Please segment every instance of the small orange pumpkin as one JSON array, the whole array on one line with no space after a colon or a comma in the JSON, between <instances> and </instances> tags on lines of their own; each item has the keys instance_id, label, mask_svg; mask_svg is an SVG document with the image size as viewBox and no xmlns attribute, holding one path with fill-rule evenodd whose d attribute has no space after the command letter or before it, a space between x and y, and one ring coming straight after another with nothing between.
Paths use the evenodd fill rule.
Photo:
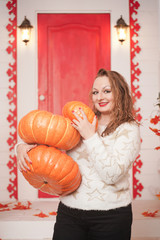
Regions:
<instances>
[{"instance_id":1,"label":"small orange pumpkin","mask_svg":"<svg viewBox=\"0 0 160 240\"><path fill-rule=\"evenodd\" d=\"M71 102L67 102L64 106L62 110L62 113L64 117L68 117L71 121L74 119L75 119L75 117L72 111L76 112L81 118L82 118L79 108L81 108L83 110L87 117L89 122L92 123L93 121L93 117L94 119L95 115L91 108L89 107L85 104L79 101L69 101ZM98 122L97 123L98 125Z\"/></svg>"},{"instance_id":2,"label":"small orange pumpkin","mask_svg":"<svg viewBox=\"0 0 160 240\"><path fill-rule=\"evenodd\" d=\"M73 147L77 145L80 139L80 135L78 131L74 128L71 125L71 120L62 116L58 115L53 115L51 112L38 110L33 110L23 117L20 121L18 127L18 131L19 135L24 142L28 143L32 143L43 144L55 147L66 150L72 149Z\"/></svg>"},{"instance_id":3,"label":"small orange pumpkin","mask_svg":"<svg viewBox=\"0 0 160 240\"><path fill-rule=\"evenodd\" d=\"M38 189L46 193L53 195L67 195L72 192L76 190L79 186L81 182L81 175L77 164L71 157L57 149L53 147L49 147L44 145L39 145L28 152L28 157L32 160L32 164L27 163L30 169L31 170L22 171L22 173L25 178L33 187Z\"/></svg>"}]
</instances>

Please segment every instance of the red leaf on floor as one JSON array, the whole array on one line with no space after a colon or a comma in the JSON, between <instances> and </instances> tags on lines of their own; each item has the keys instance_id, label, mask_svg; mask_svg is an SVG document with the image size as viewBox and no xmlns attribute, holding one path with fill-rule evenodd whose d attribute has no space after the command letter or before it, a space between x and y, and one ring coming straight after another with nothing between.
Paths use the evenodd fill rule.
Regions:
<instances>
[{"instance_id":1,"label":"red leaf on floor","mask_svg":"<svg viewBox=\"0 0 160 240\"><path fill-rule=\"evenodd\" d=\"M57 212L53 212L55 211L51 212L50 211L49 215L57 215Z\"/></svg>"},{"instance_id":2,"label":"red leaf on floor","mask_svg":"<svg viewBox=\"0 0 160 240\"><path fill-rule=\"evenodd\" d=\"M155 146L155 150L160 150L160 146L156 147Z\"/></svg>"},{"instance_id":3,"label":"red leaf on floor","mask_svg":"<svg viewBox=\"0 0 160 240\"><path fill-rule=\"evenodd\" d=\"M157 210L153 212L149 212L147 211L142 213L143 216L148 217L155 217L158 212L158 210Z\"/></svg>"},{"instance_id":4,"label":"red leaf on floor","mask_svg":"<svg viewBox=\"0 0 160 240\"><path fill-rule=\"evenodd\" d=\"M0 212L6 211L10 211L12 209L8 207L10 206L9 205L12 203L8 203L4 204L0 203Z\"/></svg>"},{"instance_id":5,"label":"red leaf on floor","mask_svg":"<svg viewBox=\"0 0 160 240\"><path fill-rule=\"evenodd\" d=\"M0 212L7 211L11 211L11 209L7 208L3 208L5 209L0 209Z\"/></svg>"},{"instance_id":6,"label":"red leaf on floor","mask_svg":"<svg viewBox=\"0 0 160 240\"><path fill-rule=\"evenodd\" d=\"M19 202L13 206L15 206L15 207L11 209L16 210L24 210L31 209L30 205L31 207L31 202L28 201L27 204L27 206L24 205L20 202Z\"/></svg>"},{"instance_id":7,"label":"red leaf on floor","mask_svg":"<svg viewBox=\"0 0 160 240\"><path fill-rule=\"evenodd\" d=\"M48 215L47 215L42 212L38 213L40 214L35 214L32 216L37 216L41 218L48 217Z\"/></svg>"},{"instance_id":8,"label":"red leaf on floor","mask_svg":"<svg viewBox=\"0 0 160 240\"><path fill-rule=\"evenodd\" d=\"M1 204L0 202L0 208L7 208L9 204L10 203L6 204Z\"/></svg>"},{"instance_id":9,"label":"red leaf on floor","mask_svg":"<svg viewBox=\"0 0 160 240\"><path fill-rule=\"evenodd\" d=\"M156 195L160 201L160 193L158 194L156 194Z\"/></svg>"}]
</instances>

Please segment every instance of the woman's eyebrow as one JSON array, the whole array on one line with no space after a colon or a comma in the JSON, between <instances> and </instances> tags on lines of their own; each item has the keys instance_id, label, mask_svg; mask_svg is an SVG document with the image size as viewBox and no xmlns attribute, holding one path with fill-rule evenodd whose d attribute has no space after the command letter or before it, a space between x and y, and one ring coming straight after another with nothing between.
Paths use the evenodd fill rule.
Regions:
<instances>
[{"instance_id":1,"label":"woman's eyebrow","mask_svg":"<svg viewBox=\"0 0 160 240\"><path fill-rule=\"evenodd\" d=\"M110 88L112 87L108 85L104 87L103 88L103 89L108 88L112 89Z\"/></svg>"},{"instance_id":2,"label":"woman's eyebrow","mask_svg":"<svg viewBox=\"0 0 160 240\"><path fill-rule=\"evenodd\" d=\"M107 88L111 89L111 86L107 85L105 86L101 89L106 89ZM98 90L98 89L94 87L94 88L91 89L93 90Z\"/></svg>"}]
</instances>

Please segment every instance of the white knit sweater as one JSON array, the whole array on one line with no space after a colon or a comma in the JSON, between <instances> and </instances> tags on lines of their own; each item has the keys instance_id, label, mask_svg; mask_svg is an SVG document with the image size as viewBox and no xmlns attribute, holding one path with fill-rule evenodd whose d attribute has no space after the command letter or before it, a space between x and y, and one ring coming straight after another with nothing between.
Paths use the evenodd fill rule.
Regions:
<instances>
[{"instance_id":1,"label":"white knit sweater","mask_svg":"<svg viewBox=\"0 0 160 240\"><path fill-rule=\"evenodd\" d=\"M131 203L131 196L129 186L129 174L128 172L131 167L133 162L136 158L139 152L140 148L140 137L139 128L136 123L123 123L112 133L110 135L103 137L100 136L104 129L104 126L98 127L98 131L90 138L81 142L73 149L67 152L78 164L82 177L82 181L80 187L73 193L67 196L60 197L61 202L70 207L79 209L88 210L107 210L129 205L127 204Z\"/></svg>"}]
</instances>

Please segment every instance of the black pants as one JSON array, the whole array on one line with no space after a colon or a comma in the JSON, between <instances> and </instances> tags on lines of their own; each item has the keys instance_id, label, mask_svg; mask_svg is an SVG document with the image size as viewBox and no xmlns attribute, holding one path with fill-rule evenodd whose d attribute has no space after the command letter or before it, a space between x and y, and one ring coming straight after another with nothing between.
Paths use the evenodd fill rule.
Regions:
<instances>
[{"instance_id":1,"label":"black pants","mask_svg":"<svg viewBox=\"0 0 160 240\"><path fill-rule=\"evenodd\" d=\"M58 209L57 217L54 229L53 240L130 240L131 235L132 213L131 204L126 207L122 207L117 209L106 211L99 211L93 210L89 211L74 209L69 208L60 202Z\"/></svg>"}]
</instances>

